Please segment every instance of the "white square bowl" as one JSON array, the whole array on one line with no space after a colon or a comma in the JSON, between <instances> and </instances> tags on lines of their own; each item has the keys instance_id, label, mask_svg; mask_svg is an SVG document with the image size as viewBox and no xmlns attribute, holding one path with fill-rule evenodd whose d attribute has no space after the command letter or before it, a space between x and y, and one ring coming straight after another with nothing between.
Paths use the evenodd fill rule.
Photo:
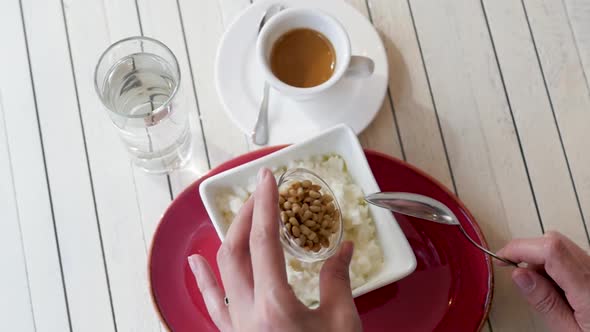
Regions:
<instances>
[{"instance_id":1,"label":"white square bowl","mask_svg":"<svg viewBox=\"0 0 590 332\"><path fill-rule=\"evenodd\" d=\"M248 187L249 179L255 178L259 169L263 167L274 169L287 165L294 160L299 160L319 155L332 154L338 154L344 159L349 173L355 183L361 187L365 195L380 191L357 137L351 129L344 125L339 125L328 130L317 136L303 142L295 144L261 158L224 172L207 179L201 184L199 189L202 200L220 239L224 240L226 229L222 213L215 204L215 198L221 191L235 186ZM384 254L384 264L380 272L371 278L363 285L353 290L353 296L356 297L399 280L413 272L416 267L416 258L405 236L399 226L392 213L384 209L370 205L370 212L376 225L377 235Z\"/></svg>"}]
</instances>

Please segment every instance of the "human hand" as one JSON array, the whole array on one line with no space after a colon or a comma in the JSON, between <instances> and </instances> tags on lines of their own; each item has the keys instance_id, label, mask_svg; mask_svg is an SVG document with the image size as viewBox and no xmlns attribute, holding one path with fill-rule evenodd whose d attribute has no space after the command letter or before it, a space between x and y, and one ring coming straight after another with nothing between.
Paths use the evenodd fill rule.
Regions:
<instances>
[{"instance_id":1,"label":"human hand","mask_svg":"<svg viewBox=\"0 0 590 332\"><path fill-rule=\"evenodd\" d=\"M512 261L528 263L526 268L517 267L512 273L512 279L528 302L534 309L540 313L551 331L560 332L565 331L590 332L590 256L586 252L560 233L556 232L548 232L542 237L537 238L513 240L500 250L497 254Z\"/></svg>"},{"instance_id":2,"label":"human hand","mask_svg":"<svg viewBox=\"0 0 590 332\"><path fill-rule=\"evenodd\" d=\"M285 262L283 251L279 238L278 209L278 193L275 178L268 169L262 169L258 175L258 185L256 191L245 204L235 218L217 255L217 259L222 281L229 304L224 304L224 291L218 284L210 267L204 258L198 255L189 256L189 262L211 318L221 331L245 332L256 331L292 331L296 332L323 331L346 331L355 332L363 330L352 296L349 277L349 266L353 251L352 243L346 241L337 253L325 262L320 273L320 306L316 309L309 309L297 299L287 281Z\"/></svg>"}]
</instances>

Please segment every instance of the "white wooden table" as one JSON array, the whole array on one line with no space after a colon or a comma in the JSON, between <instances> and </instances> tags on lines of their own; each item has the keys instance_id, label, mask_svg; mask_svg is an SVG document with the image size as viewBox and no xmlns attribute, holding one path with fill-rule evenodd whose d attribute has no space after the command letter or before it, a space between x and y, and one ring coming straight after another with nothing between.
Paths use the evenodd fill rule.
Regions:
<instances>
[{"instance_id":1,"label":"white wooden table","mask_svg":"<svg viewBox=\"0 0 590 332\"><path fill-rule=\"evenodd\" d=\"M0 205L0 319L3 332L54 331L143 332L163 330L150 301L146 271L147 250L158 219L175 195L203 172L236 155L255 149L224 114L213 85L213 65L217 44L225 28L238 13L250 4L246 0L4 0L0 2ZM590 216L590 0L348 0L368 17L380 32L388 52L390 67L389 94L375 122L360 136L364 145L402 158L429 172L458 194L476 216L492 248L497 249L514 237L537 236L550 229L560 230L588 250ZM131 35L145 35L164 41L178 57L183 77L179 100L194 116L195 159L192 171L160 177L149 176L133 168L93 89L93 69L101 52L112 42ZM512 287L508 269L497 269L494 303L485 331L541 331L545 328Z\"/></svg>"}]
</instances>

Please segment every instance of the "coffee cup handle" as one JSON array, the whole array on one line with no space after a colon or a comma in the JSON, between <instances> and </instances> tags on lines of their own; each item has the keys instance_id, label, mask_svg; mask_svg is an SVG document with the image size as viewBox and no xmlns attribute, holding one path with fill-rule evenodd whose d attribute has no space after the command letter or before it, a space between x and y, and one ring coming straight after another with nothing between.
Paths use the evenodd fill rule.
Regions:
<instances>
[{"instance_id":1,"label":"coffee cup handle","mask_svg":"<svg viewBox=\"0 0 590 332\"><path fill-rule=\"evenodd\" d=\"M364 78L369 76L373 73L374 69L374 61L368 57L360 56L351 56L348 68L346 69L345 76L351 78Z\"/></svg>"}]
</instances>

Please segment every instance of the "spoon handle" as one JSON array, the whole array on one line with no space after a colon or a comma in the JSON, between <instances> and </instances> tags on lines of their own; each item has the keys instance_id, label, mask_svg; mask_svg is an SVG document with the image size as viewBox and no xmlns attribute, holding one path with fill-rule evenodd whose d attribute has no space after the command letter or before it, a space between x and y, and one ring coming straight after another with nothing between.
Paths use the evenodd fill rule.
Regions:
<instances>
[{"instance_id":1,"label":"spoon handle","mask_svg":"<svg viewBox=\"0 0 590 332\"><path fill-rule=\"evenodd\" d=\"M405 215L446 225L457 226L465 237L477 248L490 256L510 265L517 267L517 263L499 256L480 245L469 236L452 211L446 205L439 201L427 196L412 193L398 192L379 192L367 196L365 200L374 205Z\"/></svg>"},{"instance_id":2,"label":"spoon handle","mask_svg":"<svg viewBox=\"0 0 590 332\"><path fill-rule=\"evenodd\" d=\"M252 133L252 141L257 145L264 145L268 143L268 111L269 89L269 84L265 81L264 86L263 97L260 108L257 121L255 125L254 129Z\"/></svg>"},{"instance_id":3,"label":"spoon handle","mask_svg":"<svg viewBox=\"0 0 590 332\"><path fill-rule=\"evenodd\" d=\"M264 83L263 96L256 123L251 135L251 138L254 144L259 145L267 145L269 138L268 113L269 95L269 84L265 81ZM281 11L286 7L281 4L276 4L276 3L268 8L261 19L258 28L258 34L270 18Z\"/></svg>"},{"instance_id":4,"label":"spoon handle","mask_svg":"<svg viewBox=\"0 0 590 332\"><path fill-rule=\"evenodd\" d=\"M471 238L466 232L460 223L458 226L463 235L476 247L482 251L490 256L507 264L511 265L518 268L518 264L515 262L497 255L489 250L480 245Z\"/></svg>"}]
</instances>

